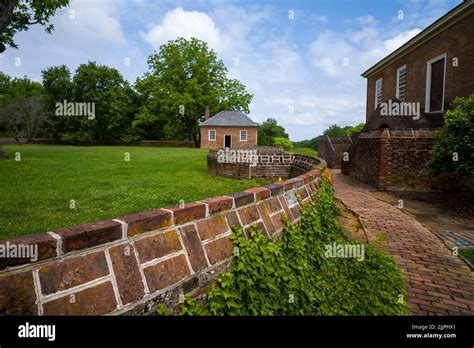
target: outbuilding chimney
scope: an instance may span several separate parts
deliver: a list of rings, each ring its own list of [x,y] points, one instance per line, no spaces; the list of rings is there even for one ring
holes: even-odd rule
[[[205,120],[208,120],[210,116],[210,108],[209,106],[205,106]]]

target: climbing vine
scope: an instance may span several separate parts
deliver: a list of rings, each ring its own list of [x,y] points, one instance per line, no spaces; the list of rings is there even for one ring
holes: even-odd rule
[[[333,189],[329,182],[331,178],[326,175],[322,178],[321,187],[308,202],[302,211],[301,220],[295,224],[287,223],[284,232],[276,242],[272,242],[261,230],[252,229],[247,239],[240,228],[232,236],[234,250],[234,258],[229,269],[219,276],[216,283],[211,286],[206,302],[187,298],[181,309],[182,315],[404,315],[409,314],[407,307],[403,300],[405,296],[404,284],[399,270],[391,258],[370,245],[364,245],[364,261],[349,257],[325,257],[326,245],[336,245],[355,244],[345,237],[336,222],[337,209],[334,203]]]

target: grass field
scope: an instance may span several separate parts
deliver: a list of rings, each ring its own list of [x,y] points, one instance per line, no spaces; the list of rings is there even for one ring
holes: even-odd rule
[[[311,148],[296,148],[291,151],[292,153],[304,155],[317,157],[318,154],[317,151]]]
[[[97,220],[113,218],[123,215],[178,204],[180,200],[191,201],[238,191],[268,183],[268,180],[239,180],[213,176],[207,173],[207,150],[188,148],[107,147],[87,147],[32,145],[5,145],[4,149],[10,158],[0,162],[0,239],[31,233],[49,231],[54,229]],[[14,161],[17,151],[21,156],[21,161]],[[130,161],[125,160],[126,152],[130,153]],[[71,199],[75,204],[75,209],[71,209]]]

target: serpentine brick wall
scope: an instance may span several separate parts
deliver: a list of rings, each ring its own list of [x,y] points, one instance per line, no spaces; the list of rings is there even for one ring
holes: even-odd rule
[[[157,303],[162,303],[171,308],[180,303],[185,295],[197,296],[207,290],[209,286],[228,266],[231,260],[232,246],[229,237],[234,226],[241,226],[245,233],[253,226],[257,226],[273,239],[280,234],[283,228],[282,216],[286,215],[291,222],[299,221],[301,206],[319,186],[321,169],[313,169],[316,161],[323,169],[326,162],[302,155],[295,164],[295,172],[306,172],[297,177],[284,181],[231,194],[175,206],[57,230],[53,232],[35,234],[0,242],[3,247],[25,245],[38,247],[38,260],[31,263],[29,259],[9,258],[0,258],[0,315],[78,315],[139,314],[153,312]]]

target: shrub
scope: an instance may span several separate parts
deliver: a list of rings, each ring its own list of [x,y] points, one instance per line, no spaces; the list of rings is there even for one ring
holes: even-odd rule
[[[355,244],[346,239],[335,221],[337,211],[334,202],[332,187],[329,183],[328,177],[324,175],[321,188],[307,204],[298,223],[286,225],[283,235],[274,243],[262,231],[252,229],[248,240],[239,229],[232,236],[234,251],[234,258],[229,269],[219,276],[216,283],[211,286],[207,301],[202,302],[187,298],[181,310],[181,314],[188,315],[391,315],[408,314],[407,305],[399,298],[405,298],[405,291],[402,277],[392,258],[383,254],[373,246],[365,245],[365,257],[363,262],[353,258],[333,258],[325,257],[326,246],[333,244]]]
[[[474,93],[468,97],[464,98],[459,97],[454,100],[450,109],[444,115],[445,120],[444,125],[437,133],[437,137],[436,142],[431,151],[432,157],[428,164],[429,173],[433,176],[443,175],[454,176],[458,175],[470,177],[474,176]]]
[[[285,151],[291,151],[293,148],[293,143],[287,138],[280,137],[276,137],[275,139],[274,137],[273,144],[274,146],[278,146],[282,147]]]

